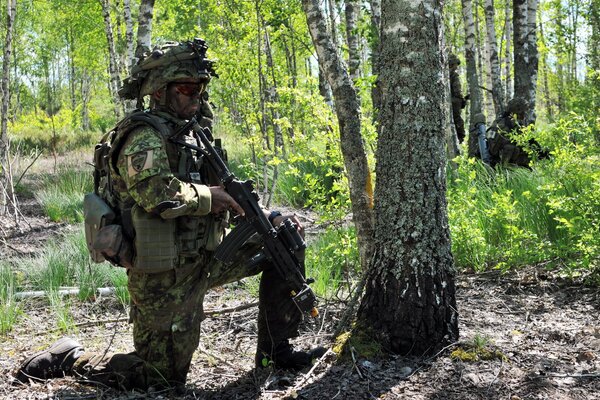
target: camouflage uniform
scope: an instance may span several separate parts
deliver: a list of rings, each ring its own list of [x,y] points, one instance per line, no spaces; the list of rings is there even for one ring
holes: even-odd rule
[[[494,164],[502,163],[505,164],[511,164],[528,167],[530,162],[529,154],[509,136],[521,134],[522,128],[518,121],[518,116],[523,113],[526,105],[523,100],[519,98],[515,98],[510,100],[507,106],[507,110],[494,123],[492,127],[494,134],[489,140],[489,149]]]
[[[262,272],[259,300],[258,349],[267,351],[278,343],[296,335],[301,315],[291,299],[286,284],[268,264],[253,265],[247,261],[261,250],[261,242],[254,236],[240,249],[236,258],[238,262],[228,267],[215,260],[212,255],[224,232],[221,218],[210,213],[211,196],[207,186],[210,182],[200,159],[196,159],[190,150],[165,141],[160,133],[149,127],[139,127],[128,134],[117,159],[114,186],[125,209],[131,206],[132,226],[125,226],[126,233],[133,234],[137,257],[134,268],[128,271],[128,287],[131,297],[131,316],[135,353],[102,356],[96,353],[86,353],[76,361],[73,370],[95,381],[122,388],[146,388],[152,385],[175,385],[184,383],[193,354],[199,343],[200,323],[203,318],[203,298],[208,289]],[[149,228],[143,224],[163,224],[170,221],[175,227],[176,255],[160,244],[172,239],[162,236],[157,238],[131,231]],[[188,163],[191,167],[188,176],[181,176],[177,169],[184,158],[183,153],[189,155]],[[158,114],[174,128],[182,123],[166,114]],[[164,208],[174,202],[178,207]],[[149,266],[143,264],[144,257],[149,261]],[[185,135],[186,140],[194,140],[190,135]]]
[[[449,57],[449,62],[450,70],[449,75],[453,118],[459,142],[462,143],[465,137],[465,132],[464,121],[462,117],[462,110],[466,104],[466,100],[463,96],[460,80],[457,70],[458,65],[460,64],[460,60],[455,55],[451,54]]]
[[[258,235],[251,237],[238,251],[236,262],[227,267],[212,256],[224,235],[227,215],[212,215],[210,186],[218,185],[196,152],[167,139],[187,122],[171,115],[166,107],[156,107],[144,115],[155,121],[156,125],[126,119],[119,124],[112,142],[114,151],[110,164],[111,187],[104,194],[120,212],[124,234],[131,239],[136,254],[128,273],[128,287],[131,298],[131,315],[135,351],[128,354],[113,354],[85,353],[74,362],[73,372],[110,386],[128,389],[185,384],[192,356],[199,343],[200,323],[204,319],[203,300],[206,292],[211,288],[262,272],[259,293],[259,309],[257,354],[274,354],[273,350],[297,334],[302,315],[292,300],[286,283],[268,262],[251,263],[250,259],[261,251],[262,244]],[[146,81],[132,80],[131,94],[124,89],[125,97],[152,93],[166,83],[161,69],[150,69]],[[197,65],[179,64],[180,54],[168,66],[171,76],[195,74]],[[213,117],[207,98],[203,96],[198,118],[200,125],[210,126]],[[179,139],[198,146],[198,142],[191,131],[180,132]],[[149,63],[163,56],[170,57],[169,52],[159,52]],[[298,254],[299,260],[303,260],[305,254]]]

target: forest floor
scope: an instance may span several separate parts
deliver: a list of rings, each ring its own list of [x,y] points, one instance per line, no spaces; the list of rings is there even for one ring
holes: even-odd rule
[[[46,347],[63,335],[57,330],[52,311],[44,300],[29,300],[23,304],[25,313],[14,329],[0,340],[0,399],[135,399],[144,398],[167,399],[473,399],[600,399],[600,290],[560,279],[542,268],[531,267],[503,275],[498,273],[464,274],[457,277],[457,299],[460,316],[460,342],[448,347],[435,358],[409,358],[394,356],[367,359],[362,354],[354,354],[343,361],[330,351],[314,367],[297,373],[253,369],[257,306],[252,306],[234,311],[230,309],[253,303],[254,299],[238,283],[212,291],[206,298],[205,309],[214,311],[202,324],[201,344],[194,356],[185,392],[138,392],[122,393],[103,387],[85,385],[70,377],[26,385],[12,382],[12,373],[27,356]],[[68,335],[84,344],[87,350],[121,352],[132,351],[131,327],[127,322],[127,312],[114,297],[98,297],[93,302],[81,303],[73,300],[70,307],[77,325],[76,330]],[[38,205],[27,202],[22,210],[26,220],[17,227],[8,219],[0,220],[0,252],[2,258],[35,255],[48,239],[74,227],[50,222],[42,217]],[[341,300],[320,303],[321,317],[303,325],[303,334],[294,341],[299,349],[322,345],[331,348],[333,330],[345,307]]]

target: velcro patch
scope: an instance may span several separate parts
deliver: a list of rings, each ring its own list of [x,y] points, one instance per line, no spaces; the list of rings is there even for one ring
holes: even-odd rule
[[[146,151],[138,152],[128,156],[128,173],[129,177],[134,176],[140,172],[153,167],[153,150]]]

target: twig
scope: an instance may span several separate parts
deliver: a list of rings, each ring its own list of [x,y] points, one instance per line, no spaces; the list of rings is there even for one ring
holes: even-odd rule
[[[316,360],[316,361],[309,371],[305,374],[303,376],[301,380],[294,387],[287,391],[290,393],[296,391],[302,387],[310,378],[313,374],[315,370],[323,361],[329,354],[335,354],[330,347],[320,358]]]
[[[600,378],[600,374],[561,374],[549,373],[551,374],[547,374],[530,377],[532,379],[554,378],[567,378],[571,377],[576,378]]]
[[[358,373],[358,374],[361,379],[365,379],[364,378],[356,362],[355,354],[355,350],[353,346],[350,346],[351,354],[353,362],[354,367]]]
[[[33,165],[37,160],[43,153],[42,151],[38,152],[36,156],[31,163],[27,166],[18,179],[14,186],[18,186],[20,182],[25,175],[26,173]]]
[[[215,316],[220,314],[224,314],[248,309],[258,306],[259,302],[251,302],[253,303],[249,303],[234,307],[221,309],[217,310],[208,310],[203,313],[207,316]]]

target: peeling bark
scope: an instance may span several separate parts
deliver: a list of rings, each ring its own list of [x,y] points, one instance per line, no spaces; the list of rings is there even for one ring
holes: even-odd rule
[[[494,103],[494,110],[496,115],[500,115],[505,107],[504,90],[502,84],[500,72],[500,66],[496,34],[494,20],[495,22],[495,12],[493,0],[485,0],[485,15],[487,36],[486,34],[489,51],[489,60],[492,85],[492,95]]]

